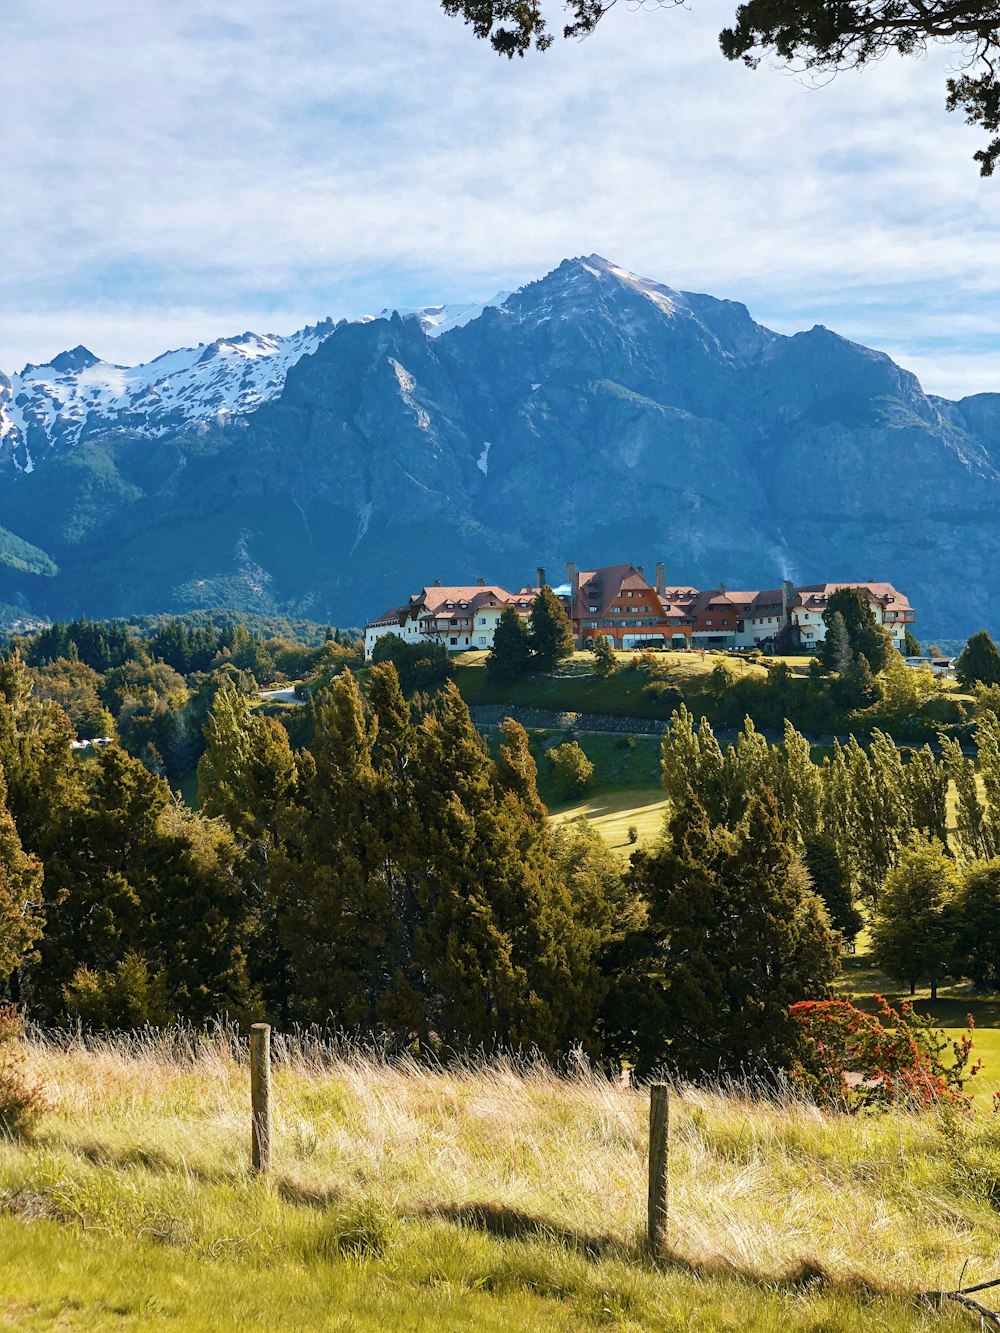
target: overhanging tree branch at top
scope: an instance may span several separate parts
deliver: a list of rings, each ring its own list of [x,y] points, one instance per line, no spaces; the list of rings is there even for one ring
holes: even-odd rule
[[[766,54],[811,73],[831,73],[859,67],[893,52],[903,56],[923,54],[931,44],[941,42],[957,48],[964,69],[947,80],[947,109],[964,112],[968,124],[980,126],[993,137],[974,156],[984,177],[992,175],[1000,158],[1000,0],[983,4],[968,0],[748,0],[737,8],[733,24],[719,34],[723,56],[755,68]],[[461,17],[500,54],[510,58],[548,49],[554,42],[548,19],[558,7],[555,0],[440,0],[445,13]],[[564,0],[564,38],[579,38],[592,32],[617,0]],[[683,0],[641,0],[664,7],[675,7]]]

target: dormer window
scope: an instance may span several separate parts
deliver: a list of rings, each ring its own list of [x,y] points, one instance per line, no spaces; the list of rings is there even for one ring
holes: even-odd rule
[[[453,604],[455,603],[450,601],[446,603],[446,608],[449,609],[454,609],[455,604]]]

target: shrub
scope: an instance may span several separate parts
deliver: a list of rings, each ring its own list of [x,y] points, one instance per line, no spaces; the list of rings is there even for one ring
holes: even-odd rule
[[[0,1006],[0,1137],[28,1138],[46,1107],[41,1089],[36,1085],[31,1084],[25,1075],[21,1045],[24,1029],[24,1020],[15,1006]]]
[[[909,1108],[924,1108],[940,1105],[966,1110],[971,1104],[964,1085],[980,1071],[981,1061],[971,1066],[973,1018],[968,1016],[968,1031],[958,1040],[947,1038],[930,1017],[917,1014],[907,1002],[895,1010],[883,997],[876,995],[880,1015],[868,1014],[845,1000],[804,1001],[791,1006],[789,1013],[801,1028],[802,1057],[789,1068],[789,1078],[819,1104],[852,1113],[880,1110],[899,1105]]]
[[[627,838],[630,845],[636,844],[638,840],[638,827],[634,824],[629,824],[627,831]]]
[[[572,740],[556,747],[548,752],[548,758],[552,763],[557,784],[564,795],[570,796],[583,791],[594,772],[594,766],[578,743]]]

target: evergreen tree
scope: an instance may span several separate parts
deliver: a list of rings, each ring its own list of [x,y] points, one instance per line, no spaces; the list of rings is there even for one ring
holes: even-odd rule
[[[948,974],[954,951],[956,875],[954,862],[940,842],[914,835],[885,880],[871,932],[873,961],[893,979],[909,983],[911,995],[919,981],[929,981],[932,999],[936,999],[939,979]]]
[[[805,864],[814,890],[824,903],[832,925],[843,937],[846,943],[852,946],[863,925],[863,920],[853,902],[849,872],[838,856],[835,843],[829,835],[819,833],[806,840],[804,851]]]
[[[507,606],[502,611],[497,624],[492,647],[487,660],[487,668],[492,678],[503,683],[509,683],[521,678],[530,670],[532,656],[531,639],[527,625],[513,606]]]
[[[312,763],[302,766],[302,801],[289,817],[289,835],[276,853],[273,879],[279,900],[281,939],[290,956],[299,1013],[312,1022],[332,1019],[342,1027],[371,1029],[376,1024],[378,1007],[386,989],[387,946],[393,929],[391,903],[384,873],[387,856],[379,814],[382,779],[375,771],[371,751],[378,723],[368,716],[354,674],[346,671],[313,699]]]
[[[605,635],[597,635],[591,641],[591,650],[594,657],[598,674],[604,678],[610,677],[618,670],[618,664],[617,659],[611,643]]]
[[[988,631],[982,630],[971,636],[956,663],[956,673],[960,682],[968,688],[978,683],[989,686],[1000,684],[1000,654]]]
[[[418,733],[417,800],[422,813],[421,926],[417,933],[417,958],[423,977],[425,1011],[422,1038],[447,1045],[535,1046],[551,1056],[588,1031],[593,974],[585,932],[579,929],[566,888],[559,882],[546,829],[541,821],[525,744],[508,728],[508,755],[499,771],[493,766],[457,689],[449,683],[437,715],[424,718]]]
[[[605,1008],[609,1045],[645,1075],[664,1064],[686,1078],[755,1069],[765,1072],[783,1066],[794,1053],[797,1037],[787,1008],[799,999],[823,996],[837,968],[837,941],[822,903],[811,889],[789,826],[781,820],[773,795],[764,787],[752,797],[745,820],[738,830],[711,829],[703,809],[692,792],[671,821],[669,843],[654,853],[633,856],[634,880],[648,907],[648,926],[623,942],[617,983]]]
[[[956,902],[955,970],[957,974],[970,977],[978,987],[995,991],[1000,990],[1000,858],[972,864],[961,877]]]
[[[298,774],[285,729],[277,721],[254,712],[248,697],[226,684],[217,692],[204,731],[207,746],[198,764],[199,800],[205,815],[224,818],[232,831],[246,843],[273,845],[284,813],[292,799]]]
[[[838,614],[843,618],[853,661],[863,655],[871,672],[876,674],[882,670],[893,647],[890,635],[878,622],[869,599],[859,587],[845,587],[836,590],[829,598],[823,616],[828,635]],[[828,670],[833,670],[831,653],[842,651],[838,641],[828,647],[825,639],[823,647],[823,660]]]
[[[824,664],[828,670],[843,678],[854,660],[845,620],[842,612],[834,611],[830,618],[821,651]]]
[[[922,649],[920,644],[910,629],[906,628],[904,632],[904,655],[908,657],[918,657],[922,656]]]
[[[533,654],[533,667],[543,671],[550,671],[560,662],[573,654],[575,646],[571,622],[561,603],[549,585],[545,585],[539,591],[532,603],[530,615],[530,637]]]
[[[36,857],[26,854],[22,846],[12,817],[6,805],[6,787],[0,771],[0,983],[4,982],[24,961],[29,951],[42,933],[42,865]]]

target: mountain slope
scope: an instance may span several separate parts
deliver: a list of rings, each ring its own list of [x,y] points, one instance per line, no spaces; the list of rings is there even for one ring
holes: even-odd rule
[[[916,378],[880,354],[820,328],[786,338],[758,325],[740,304],[673,290],[592,256],[564,262],[544,278],[482,308],[422,311],[304,331],[298,343],[252,357],[253,343],[226,340],[159,389],[155,411],[141,394],[81,413],[87,375],[98,373],[81,351],[58,372],[78,385],[60,430],[25,438],[33,470],[10,447],[0,523],[59,565],[55,576],[0,569],[0,601],[24,601],[37,611],[102,614],[223,604],[356,623],[431,580],[524,582],[540,563],[557,573],[565,562],[665,561],[669,578],[684,582],[772,586],[779,579],[889,578],[911,595],[922,634],[951,637],[1000,620],[995,513],[1000,503],[1000,395],[979,395],[954,404],[924,394]],[[211,384],[212,360],[230,367],[240,358],[240,377]]]

